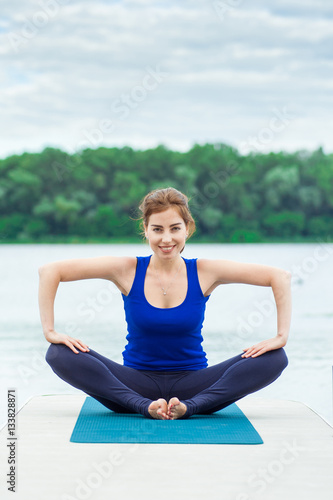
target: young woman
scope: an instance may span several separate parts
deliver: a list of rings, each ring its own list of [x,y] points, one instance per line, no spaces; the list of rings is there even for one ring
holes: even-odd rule
[[[186,240],[195,231],[195,223],[189,210],[187,196],[172,188],[151,191],[140,206],[144,231],[152,251],[149,257],[104,257],[61,261],[47,264],[40,268],[40,282],[39,301],[42,326],[46,339],[51,343],[45,359],[60,378],[91,396],[113,411],[124,413],[139,413],[149,418],[162,419],[188,418],[192,415],[213,413],[270,384],[280,375],[288,363],[283,347],[287,343],[291,314],[290,274],[278,268],[254,264],[243,264],[225,260],[186,259],[181,256]],[[277,309],[277,336],[244,349],[243,353],[209,368],[201,343],[203,339],[201,333],[206,303],[217,286],[229,283],[241,283],[272,287]],[[82,341],[54,330],[54,300],[59,283],[90,278],[100,278],[112,281],[122,294],[128,327],[127,344],[123,353],[123,366],[92,350]]]

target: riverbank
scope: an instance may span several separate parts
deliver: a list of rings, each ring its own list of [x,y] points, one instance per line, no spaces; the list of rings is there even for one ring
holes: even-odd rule
[[[12,239],[2,236],[0,239],[0,245],[12,244],[16,245],[33,244],[102,244],[146,244],[146,241],[138,237],[108,238],[98,238],[94,237],[90,238],[73,236],[50,236],[46,238],[36,239],[27,238],[17,239]],[[305,238],[300,236],[296,236],[292,239],[284,240],[280,238],[263,239],[258,241],[239,241],[221,240],[216,238],[206,237],[191,237],[190,244],[228,244],[232,245],[237,244],[299,244],[326,243],[333,243],[333,236],[329,235],[323,235],[322,237],[310,238]]]

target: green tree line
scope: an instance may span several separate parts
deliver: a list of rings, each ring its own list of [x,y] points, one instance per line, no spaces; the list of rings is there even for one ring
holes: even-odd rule
[[[195,145],[187,152],[172,151],[162,145],[150,150],[135,150],[130,147],[87,149],[72,155],[58,149],[48,148],[39,153],[25,153],[0,160],[0,242],[51,241],[130,241],[139,241],[138,214],[137,208],[141,199],[150,189],[172,186],[189,195],[191,208],[197,225],[196,241],[233,242],[287,241],[315,240],[319,238],[329,239],[333,232],[333,155],[324,153],[322,149],[310,152],[306,151],[270,153],[253,153],[243,156],[234,148],[220,144]]]

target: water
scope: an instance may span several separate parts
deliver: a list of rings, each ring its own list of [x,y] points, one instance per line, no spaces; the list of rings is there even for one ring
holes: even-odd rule
[[[332,418],[333,310],[332,306],[333,286],[331,278],[333,274],[333,245],[318,243],[314,244],[258,244],[252,245],[188,244],[183,254],[187,258],[197,257],[230,259],[241,262],[256,262],[285,268],[293,272],[293,317],[290,337],[286,349],[289,359],[289,365],[278,381],[253,396],[301,401],[312,408],[331,424]],[[43,359],[48,346],[43,336],[40,325],[37,299],[38,287],[38,267],[45,262],[64,259],[108,255],[149,255],[151,249],[146,244],[128,245],[0,245],[1,276],[0,291],[1,308],[0,327],[1,350],[0,365],[0,425],[5,424],[7,389],[15,388],[17,392],[18,406],[22,407],[31,396],[46,394],[66,394],[79,392],[56,377]],[[276,334],[276,317],[270,288],[232,284],[218,287],[208,302],[203,334],[205,339],[204,344],[210,365],[239,353],[243,348]],[[85,280],[60,284],[55,305],[56,329],[81,338],[92,348],[121,363],[121,353],[125,344],[126,327],[121,295],[113,285],[103,280]]]

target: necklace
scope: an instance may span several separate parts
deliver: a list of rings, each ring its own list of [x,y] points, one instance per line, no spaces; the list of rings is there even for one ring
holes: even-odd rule
[[[156,270],[154,262],[153,263],[154,270],[159,282],[163,292],[164,297],[166,295],[169,288],[174,281],[175,281],[176,277],[177,276],[181,266],[182,262],[183,261],[181,261],[179,266],[176,272],[176,273],[171,281],[165,289],[162,284],[159,276]]]

